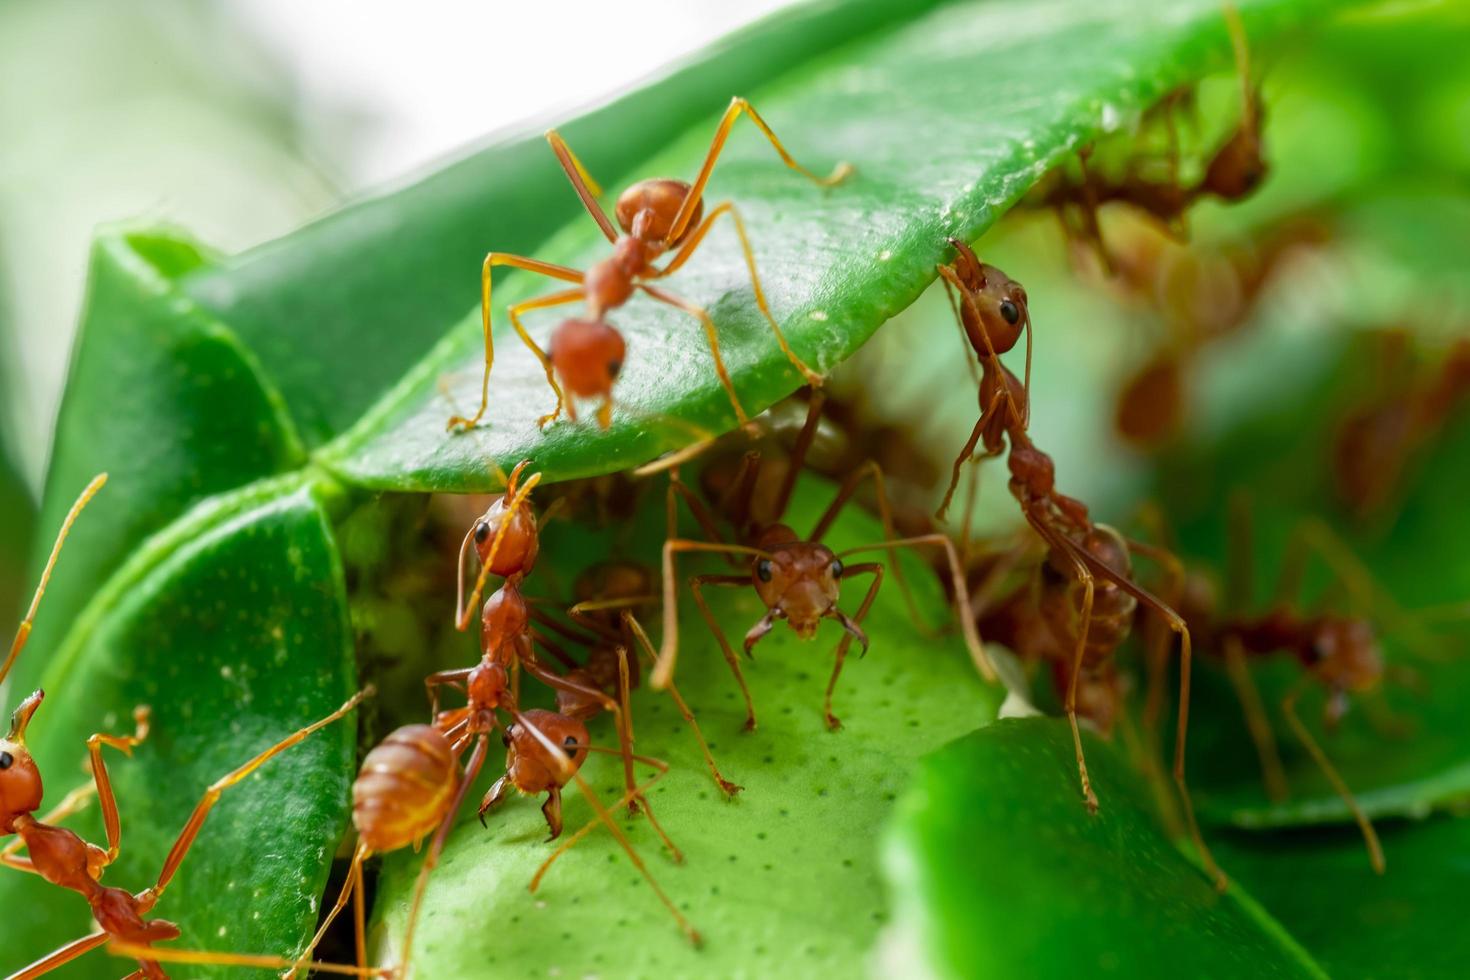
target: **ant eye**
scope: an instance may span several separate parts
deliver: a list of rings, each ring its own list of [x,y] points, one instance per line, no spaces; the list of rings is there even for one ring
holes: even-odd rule
[[[844,571],[844,564],[839,560],[834,560],[829,567],[833,578],[840,578]]]
[[[564,740],[564,747],[568,749],[576,749],[578,745],[576,737],[571,735],[567,735]]]
[[[770,582],[772,578],[772,564],[770,560],[766,559],[760,559],[756,565],[756,573],[761,582]]]
[[[474,535],[476,543],[484,543],[488,538],[490,534],[490,529],[487,522],[481,521],[475,527]]]
[[[503,730],[501,739],[503,744],[506,748],[510,747],[512,740],[511,730],[508,728]]]
[[[0,771],[7,770],[12,766],[14,759],[10,752],[0,752]]]
[[[1008,324],[1015,325],[1018,321],[1020,317],[1020,312],[1015,303],[1008,299],[1001,302],[999,308],[1002,316]]]
[[[609,362],[607,368],[608,376],[611,378],[616,379],[619,375],[622,366],[622,362],[618,360]]]

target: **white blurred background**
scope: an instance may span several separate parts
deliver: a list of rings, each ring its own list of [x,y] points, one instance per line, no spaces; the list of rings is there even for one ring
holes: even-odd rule
[[[789,0],[557,0],[523,3],[458,0],[224,0],[0,0],[0,442],[9,447],[33,496],[39,491],[83,288],[89,240],[99,222],[137,217],[178,223],[228,253],[277,237],[349,197],[413,173],[485,134],[523,118],[570,110],[629,84]]]

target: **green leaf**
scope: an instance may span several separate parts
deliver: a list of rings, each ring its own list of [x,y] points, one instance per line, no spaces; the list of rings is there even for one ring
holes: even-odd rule
[[[1470,938],[1460,926],[1459,910],[1470,881],[1470,868],[1459,858],[1470,844],[1470,820],[1438,818],[1420,823],[1398,823],[1381,830],[1389,868],[1387,875],[1377,876],[1369,869],[1360,838],[1352,828],[1303,834],[1234,834],[1223,837],[1215,852],[1241,883],[1269,907],[1335,978],[1431,978],[1457,975],[1470,955]]]
[[[107,750],[123,826],[121,858],[106,871],[104,882],[138,891],[155,881],[165,855],[208,785],[288,733],[331,712],[354,690],[356,671],[346,615],[345,588],[331,533],[311,489],[263,485],[190,515],[169,546],[130,564],[89,610],[73,641],[44,666],[47,697],[29,728],[29,744],[48,782],[48,805],[88,778],[81,766],[89,733],[130,731],[134,706],[152,707],[152,734],[130,759]],[[179,947],[276,954],[298,947],[309,933],[332,855],[346,827],[356,719],[349,718],[283,754],[221,799],[155,913],[183,927]],[[5,969],[14,969],[95,928],[83,899],[8,868],[0,881],[0,903],[6,910]],[[127,971],[126,963],[95,951],[57,977],[110,977]],[[89,840],[106,842],[95,804],[71,824]],[[238,972],[190,968],[188,976],[242,975]]]
[[[1015,976],[1177,976],[1182,969],[1201,976],[1324,977],[1322,969],[1238,884],[1219,895],[1199,868],[1166,839],[1149,814],[1146,791],[1108,745],[1085,737],[1088,765],[1101,806],[1095,816],[1082,805],[1071,735],[1065,722],[1054,718],[999,721],[924,759],[913,784],[900,801],[886,849],[884,865],[895,896],[894,967],[911,975],[973,978]]]
[[[98,471],[109,471],[112,480],[74,530],[48,591],[48,605],[32,641],[39,651],[54,649],[86,602],[147,537],[165,528],[190,507],[210,496],[301,465],[306,459],[277,395],[231,331],[179,293],[177,278],[209,259],[198,244],[174,231],[105,230],[94,245],[89,295],[57,433],[40,526],[55,529],[78,492]],[[34,654],[17,665],[15,686],[34,684],[47,659]],[[50,546],[49,538],[35,553],[32,567],[38,575]]]
[[[1339,421],[1374,388],[1382,350],[1372,335],[1303,329],[1297,319],[1291,331],[1268,325],[1212,360],[1202,375],[1201,401],[1212,407],[1188,439],[1191,449],[1167,465],[1161,478],[1171,492],[1159,495],[1178,524],[1182,554],[1206,567],[1224,568],[1229,495],[1248,492],[1253,520],[1254,609],[1263,609],[1277,578],[1288,539],[1307,517],[1326,519],[1385,595],[1409,613],[1400,617],[1381,599],[1365,607],[1351,596],[1333,605],[1367,616],[1374,625],[1386,658],[1403,672],[1386,676],[1381,693],[1357,697],[1355,709],[1332,735],[1321,733],[1321,693],[1314,684],[1303,697],[1301,713],[1370,815],[1416,815],[1470,793],[1470,734],[1464,726],[1461,693],[1470,682],[1470,665],[1459,652],[1470,638],[1463,622],[1431,626],[1416,621],[1412,610],[1461,602],[1470,594],[1470,570],[1452,528],[1463,526],[1463,498],[1459,490],[1470,478],[1470,419],[1456,418],[1407,472],[1405,493],[1391,508],[1392,533],[1350,520],[1342,511],[1329,463]],[[1251,827],[1351,820],[1351,815],[1304,749],[1291,737],[1277,706],[1302,673],[1284,654],[1257,664],[1253,672],[1273,722],[1293,794],[1287,802],[1269,805],[1238,702],[1217,663],[1207,658],[1199,671],[1190,757],[1203,816]],[[1308,610],[1330,584],[1332,571],[1318,559],[1301,598]]]
[[[820,173],[847,159],[858,171],[839,187],[821,191],[783,167],[754,128],[742,122],[717,166],[707,201],[735,200],[747,221],[772,308],[798,354],[819,371],[830,370],[935,280],[934,265],[948,256],[947,235],[974,239],[1055,162],[1176,86],[1220,64],[1229,45],[1219,5],[1159,3],[1154,17],[1130,3],[1102,7],[1071,3],[946,5],[895,30],[851,42],[747,94],[800,161]],[[642,298],[610,317],[628,339],[629,353],[616,393],[627,408],[604,434],[590,420],[538,430],[535,421],[555,403],[534,358],[508,332],[499,343],[488,424],[468,435],[445,433],[447,416],[474,410],[480,389],[479,312],[473,312],[351,431],[322,452],[321,459],[349,482],[394,489],[483,489],[495,483],[485,463],[533,456],[551,479],[613,471],[690,440],[689,422],[715,432],[730,427],[732,414],[695,319]],[[720,329],[721,347],[747,411],[755,412],[793,390],[800,381],[757,311],[738,241],[729,229],[720,229],[667,285],[671,291],[709,308]],[[638,175],[694,174],[708,149],[719,105],[709,105],[710,115],[634,171]],[[583,269],[609,249],[585,215],[537,250],[537,257]],[[1257,3],[1243,11],[1258,43],[1309,16],[1312,4]],[[512,274],[496,294],[495,320],[505,327],[505,305],[558,288],[539,277]],[[542,343],[557,310],[527,318]],[[600,161],[589,151],[582,160],[597,175]]]
[[[707,939],[702,951],[691,948],[604,829],[591,835],[559,861],[534,897],[525,887],[549,851],[538,800],[515,799],[490,816],[488,831],[476,821],[473,804],[494,775],[475,788],[430,885],[413,955],[419,976],[466,976],[480,973],[590,975],[855,975],[862,972],[888,914],[872,842],[920,755],[993,718],[999,691],[982,685],[958,636],[919,641],[899,593],[888,580],[865,624],[872,646],[866,659],[849,659],[833,705],[846,727],[830,734],[823,723],[820,701],[839,630],[828,625],[810,645],[779,625],[745,667],[761,726],[743,734],[744,704],[712,638],[685,594],[677,684],[698,718],[725,775],[746,788],[734,802],[725,802],[667,696],[644,688],[633,695],[638,751],[668,760],[674,770],[651,794],[659,821],[688,857],[684,866],[672,865],[643,820],[622,822],[669,894]],[[400,853],[385,861],[377,906],[380,961],[394,962],[419,861]],[[534,578],[565,582],[602,552],[576,527],[577,550],[549,539]],[[727,635],[738,638],[765,612],[752,590],[711,589],[712,604]],[[882,540],[873,518],[849,508],[826,540],[836,549]],[[594,756],[583,769],[607,803],[622,793],[617,760]],[[947,606],[932,577],[916,576],[916,593],[928,624],[946,623]],[[830,486],[801,489],[792,524],[809,527],[832,495]],[[573,789],[565,796],[568,833],[592,816],[586,802]],[[592,729],[597,744],[617,745],[610,724],[601,718]],[[661,507],[650,506],[641,530],[657,529]],[[857,603],[856,582],[845,589],[844,606]]]
[[[258,356],[279,386],[308,443],[315,446],[348,427],[478,299],[478,269],[487,249],[533,250],[581,208],[540,134],[523,125],[488,138],[486,146],[405,188],[349,206],[287,237],[201,270],[185,279],[185,291],[230,324]],[[658,78],[559,127],[580,152],[596,159],[603,178],[640,177],[633,168],[654,148],[703,119],[734,92],[748,91],[845,40],[921,14],[938,0],[824,0],[795,5],[730,36],[690,60],[661,70]]]

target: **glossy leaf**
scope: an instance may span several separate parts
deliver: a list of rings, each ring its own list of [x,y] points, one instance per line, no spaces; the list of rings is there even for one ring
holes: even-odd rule
[[[934,264],[948,257],[947,235],[975,239],[1053,163],[1174,87],[1222,63],[1228,47],[1224,20],[1215,2],[1158,4],[1151,15],[1134,3],[1092,4],[948,4],[898,29],[854,42],[747,93],[799,160],[822,173],[842,159],[856,164],[856,174],[838,187],[821,191],[782,166],[753,127],[741,122],[715,172],[708,201],[735,200],[745,216],[773,309],[799,355],[819,371],[829,371],[935,279]],[[487,459],[507,463],[529,455],[554,479],[616,470],[693,439],[690,423],[716,432],[731,425],[732,411],[715,375],[698,323],[686,314],[640,299],[610,316],[629,341],[629,353],[616,391],[627,408],[604,434],[590,420],[538,430],[536,420],[554,404],[538,364],[508,331],[499,341],[489,422],[470,434],[445,433],[448,415],[473,411],[479,396],[479,312],[473,312],[348,434],[325,450],[322,459],[348,481],[393,489],[473,489],[495,484]],[[709,308],[720,329],[722,350],[748,412],[759,410],[795,388],[800,381],[757,311],[736,237],[728,227],[711,234],[694,258],[668,282],[669,290]],[[693,175],[706,153],[720,104],[706,118],[632,172],[642,175]],[[585,216],[537,249],[537,257],[582,269],[608,251],[593,222]],[[1242,11],[1260,44],[1308,15],[1311,4],[1259,3]],[[497,293],[494,316],[505,327],[505,305],[561,288],[539,277],[515,275]],[[527,318],[542,343],[559,312]],[[600,161],[589,152],[582,159],[596,177]]]
[[[105,872],[105,883],[139,890],[155,881],[161,862],[207,785],[278,739],[333,710],[355,689],[355,665],[345,612],[345,589],[331,533],[310,488],[262,486],[192,515],[169,548],[139,557],[94,604],[73,641],[42,665],[47,698],[31,724],[28,741],[47,780],[49,804],[85,780],[86,737],[94,731],[128,733],[135,705],[151,705],[153,733],[131,758],[107,754],[122,816],[122,858]],[[182,924],[181,947],[281,955],[298,947],[311,925],[332,855],[347,823],[347,787],[355,753],[355,719],[349,719],[285,753],[221,799],[174,882],[160,901],[155,914]],[[83,899],[8,868],[0,881],[0,903],[5,909],[5,969],[12,970],[95,928]],[[114,977],[128,971],[128,963],[94,951],[57,977]],[[96,805],[69,823],[92,841],[106,843]],[[190,967],[188,976],[243,974]]]
[[[1307,833],[1227,835],[1216,850],[1240,882],[1272,910],[1332,976],[1340,978],[1431,978],[1457,975],[1470,953],[1470,938],[1459,926],[1457,913],[1466,891],[1470,869],[1460,857],[1470,845],[1470,820],[1437,818],[1419,823],[1399,823],[1382,828],[1390,873],[1381,877],[1371,873],[1358,836],[1351,828]]]
[[[819,709],[839,629],[829,623],[810,645],[779,624],[745,667],[761,726],[743,734],[744,708],[714,641],[685,593],[677,682],[709,738],[725,775],[746,788],[734,802],[725,802],[666,694],[636,691],[633,708],[638,751],[666,759],[674,770],[651,794],[657,817],[688,859],[674,866],[642,820],[623,822],[669,894],[707,939],[702,951],[691,949],[605,830],[594,834],[559,861],[534,897],[525,887],[549,850],[538,800],[515,799],[490,816],[488,831],[476,822],[473,802],[467,805],[430,885],[415,951],[416,976],[453,976],[495,972],[576,976],[781,974],[850,975],[861,973],[888,913],[872,841],[921,755],[993,718],[1000,691],[982,685],[958,637],[917,639],[899,593],[889,580],[866,623],[872,647],[866,659],[849,659],[833,706],[846,725],[839,733],[827,732]],[[401,853],[385,862],[378,899],[379,956],[392,963],[419,860]],[[566,581],[601,550],[575,528],[580,550],[550,539],[529,588],[545,589],[535,581]],[[711,589],[712,603],[727,634],[737,640],[764,611],[752,590]],[[827,539],[835,548],[882,540],[876,521],[850,508]],[[607,802],[622,792],[616,760],[594,757],[584,768]],[[916,576],[922,612],[932,625],[946,622],[947,606],[932,578]],[[832,489],[819,485],[801,491],[794,527],[811,526]],[[568,833],[591,816],[588,805],[572,790],[566,795]],[[594,741],[617,744],[606,719],[594,723]],[[661,508],[651,500],[642,530],[657,529]],[[859,601],[856,579],[843,590],[845,608]],[[722,566],[694,561],[688,573]],[[495,750],[487,771],[502,759]],[[640,535],[645,547],[657,533]]]
[[[889,963],[911,975],[968,978],[1065,975],[1176,976],[1182,971],[1215,976],[1324,977],[1321,967],[1237,884],[1219,895],[1198,867],[1168,840],[1150,816],[1146,789],[1109,746],[1087,737],[1087,760],[1101,806],[1094,816],[1082,805],[1071,735],[1064,720],[1008,718],[966,737],[923,760],[914,782],[900,801],[883,862],[897,909]]]

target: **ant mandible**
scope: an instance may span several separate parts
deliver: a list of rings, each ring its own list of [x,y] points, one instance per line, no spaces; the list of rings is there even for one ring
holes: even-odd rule
[[[691,257],[720,215],[729,214],[739,238],[759,309],[768,322],[783,352],[810,384],[819,385],[822,379],[793,352],[768,306],[742,218],[731,202],[720,203],[704,216],[703,192],[733,124],[742,112],[749,115],[788,166],[822,187],[840,183],[853,169],[840,163],[828,177],[820,177],[798,164],[747,99],[735,97],[721,119],[703,165],[692,184],[672,179],[647,179],[634,184],[619,196],[615,209],[616,229],[598,201],[601,191],[555,129],[546,137],[584,206],[614,248],[611,256],[583,271],[509,253],[489,252],[482,265],[482,322],[485,356],[481,404],[473,417],[452,417],[448,428],[473,428],[488,408],[488,387],[494,356],[491,322],[492,268],[505,265],[576,284],[573,288],[510,306],[508,316],[521,341],[536,355],[557,398],[556,410],[537,421],[542,427],[559,417],[564,407],[575,420],[575,404],[566,397],[603,399],[597,414],[602,429],[611,425],[612,389],[627,353],[624,338],[606,318],[608,311],[621,307],[639,290],[654,300],[694,316],[704,328],[717,373],[741,426],[748,422],[721,355],[716,326],[706,309],[650,284],[674,273]],[[564,320],[552,333],[548,350],[542,351],[519,321],[522,313],[586,300],[585,318]],[[677,249],[667,265],[657,269],[654,262],[671,249]]]
[[[137,959],[136,979],[167,980],[161,962],[277,968],[291,965],[290,959],[257,955],[155,948],[153,944],[179,938],[180,927],[164,919],[147,919],[185,859],[207,817],[225,790],[237,785],[271,759],[352,710],[371,690],[359,692],[333,713],[278,742],[209,786],[169,851],[155,884],[137,893],[100,884],[103,872],[121,853],[121,819],[102,751],[107,746],[128,754],[148,737],[150,712],[146,706],[134,710],[135,731],[130,737],[95,733],[87,741],[93,786],[69,793],[56,808],[37,818],[44,794],[41,773],[25,742],[26,730],[45,696],[40,689],[23,699],[13,715],[8,735],[0,739],[0,834],[17,836],[0,851],[0,862],[81,895],[87,902],[100,931],[67,944],[10,976],[12,980],[41,977],[107,943],[111,953]],[[67,535],[84,507],[106,482],[106,474],[97,476],[82,492],[63,521],[31,603],[0,672],[2,683],[27,643],[39,605]],[[94,792],[101,809],[108,847],[93,845],[57,823],[82,807]],[[352,975],[374,975],[374,971],[312,963],[313,969]]]
[[[736,656],[704,598],[702,586],[753,587],[768,611],[743,638],[745,655],[783,618],[800,639],[813,639],[823,618],[836,620],[846,632],[836,650],[834,668],[826,688],[823,711],[827,726],[834,731],[842,724],[832,712],[832,696],[852,641],[858,641],[863,656],[869,643],[861,625],[875,599],[885,571],[882,561],[845,565],[843,558],[864,551],[895,551],[903,547],[934,546],[944,549],[954,590],[956,610],[970,656],[984,679],[994,682],[995,674],[982,646],[970,605],[958,554],[951,539],[939,532],[896,539],[880,466],[871,461],[849,474],[809,535],[804,538],[781,522],[820,418],[822,398],[814,397],[772,512],[771,524],[750,520],[737,524],[736,532],[745,543],[726,543],[709,512],[672,469],[668,500],[670,535],[663,548],[663,636],[651,686],[662,691],[672,683],[678,652],[678,631],[676,554],[693,552],[714,553],[749,561],[746,574],[693,576],[689,582],[696,604],[717,642],[741,689],[747,710],[746,731],[756,728],[754,704]],[[885,540],[835,553],[821,541],[861,482],[869,477],[874,481]],[[760,453],[746,453],[746,471],[733,482],[744,498],[733,502],[732,513],[750,515],[749,496],[755,493]],[[872,581],[854,616],[849,616],[838,607],[841,583],[857,575],[872,575]],[[710,540],[700,541],[675,537],[675,510],[682,497]]]
[[[1131,554],[1148,556],[1170,568],[1182,582],[1177,560],[1168,551],[1124,538],[1109,527],[1093,523],[1085,503],[1056,491],[1054,462],[1028,437],[1029,393],[998,359],[999,349],[1013,347],[1022,324],[1030,324],[1025,292],[1014,280],[960,250],[960,260],[944,279],[959,288],[961,321],[982,362],[982,415],[956,464],[954,481],[960,466],[983,438],[987,455],[1000,455],[1008,441],[1009,489],[1027,521],[1048,548],[1045,567],[1054,578],[1042,592],[1052,600],[1043,612],[1073,647],[1065,704],[1072,733],[1085,804],[1094,813],[1099,805],[1087,771],[1078,722],[1078,691],[1084,675],[1095,675],[1127,635],[1138,603],[1156,612],[1181,639],[1180,698],[1173,776],[1183,803],[1191,838],[1217,888],[1226,884],[1199,831],[1185,777],[1185,757],[1192,651],[1189,629],[1180,615],[1169,605],[1132,580]],[[1000,345],[988,334],[996,320],[1005,328]],[[1005,303],[1020,305],[1013,316],[1005,314]]]

